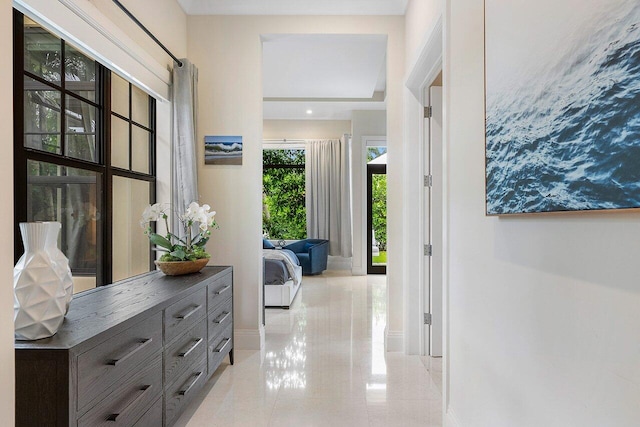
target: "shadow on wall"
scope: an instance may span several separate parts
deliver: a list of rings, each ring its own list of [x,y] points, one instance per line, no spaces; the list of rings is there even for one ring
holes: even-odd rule
[[[495,221],[494,230],[494,252],[496,259],[541,271],[608,287],[622,289],[636,293],[640,292],[638,281],[640,274],[640,263],[638,259],[640,252],[640,223],[636,212],[609,211],[605,212],[584,212],[509,216],[486,219]]]

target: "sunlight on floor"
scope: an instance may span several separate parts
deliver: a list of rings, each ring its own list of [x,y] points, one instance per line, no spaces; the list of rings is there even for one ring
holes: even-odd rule
[[[193,403],[175,425],[181,427],[244,426],[442,426],[441,372],[440,361],[401,354],[384,352],[384,330],[386,322],[386,295],[385,276],[350,276],[342,272],[325,272],[322,276],[305,277],[300,291],[289,310],[269,309],[266,315],[266,344],[263,351],[236,351],[235,364],[231,366],[224,362],[203,390],[201,399]],[[433,376],[426,370],[427,365],[432,368]]]

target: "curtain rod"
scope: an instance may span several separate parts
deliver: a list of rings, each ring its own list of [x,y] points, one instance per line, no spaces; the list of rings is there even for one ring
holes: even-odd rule
[[[263,142],[273,142],[292,143],[303,143],[307,141],[304,139],[290,139],[282,138],[278,138],[276,139],[263,139]]]
[[[168,49],[165,45],[156,38],[153,33],[152,33],[118,0],[111,0],[135,23],[158,45],[177,63],[180,68],[184,64],[172,53]]]
[[[268,139],[263,139],[263,142],[272,142],[293,143],[304,143],[308,141],[310,139],[292,139],[282,138],[270,139],[266,138]],[[345,133],[344,136],[351,138],[353,136],[349,133]],[[315,138],[318,139],[328,139],[326,138]],[[314,138],[309,138],[312,139]]]

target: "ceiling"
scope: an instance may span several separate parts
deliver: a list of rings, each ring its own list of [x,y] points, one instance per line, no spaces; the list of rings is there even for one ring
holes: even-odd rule
[[[263,36],[263,94],[265,98],[348,98],[363,99],[372,98],[376,89],[385,60],[387,35],[309,35],[277,35]]]
[[[177,0],[188,15],[404,15],[408,0]]]
[[[350,120],[352,110],[385,110],[386,70],[386,53],[387,35],[310,34],[286,35],[263,35],[263,79],[264,119],[319,119]]]

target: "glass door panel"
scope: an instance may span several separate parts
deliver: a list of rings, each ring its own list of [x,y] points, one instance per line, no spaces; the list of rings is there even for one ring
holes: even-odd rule
[[[369,163],[367,166],[367,262],[367,274],[386,274],[387,256],[387,189],[386,164],[375,164]]]

